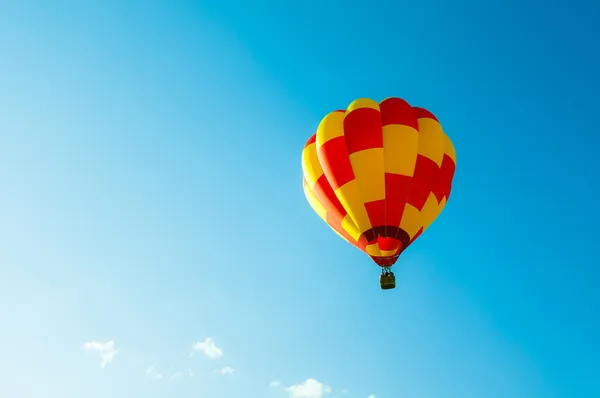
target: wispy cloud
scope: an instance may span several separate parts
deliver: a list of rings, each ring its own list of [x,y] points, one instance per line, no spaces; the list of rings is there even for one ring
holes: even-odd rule
[[[194,372],[191,368],[189,369],[188,370],[188,374],[190,378],[193,378],[195,376]]]
[[[219,358],[223,356],[222,350],[216,345],[212,338],[207,338],[201,342],[199,341],[193,344],[192,347],[193,352],[200,352],[204,354],[207,358],[211,359],[215,359]]]
[[[347,394],[349,392],[348,388],[343,388],[345,389],[342,389],[341,393],[343,394]]]
[[[219,373],[223,375],[233,375],[235,370],[235,369],[231,368],[233,367],[226,366],[219,370]]]
[[[153,378],[161,380],[164,378],[163,375],[159,372],[157,370],[154,366],[149,366],[146,372],[146,375]]]
[[[100,356],[101,362],[100,367],[104,368],[113,362],[116,355],[119,351],[116,347],[114,341],[110,340],[105,342],[97,341],[92,341],[84,343],[84,350],[88,353],[96,353]]]
[[[274,380],[270,382],[269,386],[272,388],[279,388],[283,386],[280,380]]]
[[[164,380],[164,378],[163,374],[158,371],[154,366],[149,366],[146,371],[146,376],[149,377],[160,380]],[[183,377],[183,373],[181,372],[174,372],[169,378],[170,381],[175,380]]]
[[[371,395],[370,394],[368,398],[375,398],[375,396],[376,395],[372,394]]]
[[[289,395],[290,398],[321,398],[327,394],[330,394],[332,391],[331,387],[313,378],[310,378],[300,384],[294,385],[285,388],[285,390]]]

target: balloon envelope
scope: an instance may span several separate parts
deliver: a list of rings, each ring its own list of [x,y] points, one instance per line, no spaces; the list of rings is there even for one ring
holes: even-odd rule
[[[433,114],[424,108],[413,107],[401,98],[388,98],[379,103],[368,99],[359,99],[351,103],[347,109],[331,112],[322,119],[315,134],[310,137],[303,150],[302,161],[304,192],[309,203],[316,213],[341,237],[368,255],[380,266],[387,267],[394,264],[402,252],[426,230],[441,212],[449,198],[456,161],[454,146]]]

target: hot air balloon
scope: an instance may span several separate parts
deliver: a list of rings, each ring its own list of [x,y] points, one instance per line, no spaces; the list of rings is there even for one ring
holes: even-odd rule
[[[409,105],[404,99],[392,97],[378,103],[366,98],[354,100],[347,109],[330,112],[321,121],[316,132],[308,139],[302,154],[303,185],[306,197],[313,210],[342,238],[368,255],[381,268],[380,285],[383,290],[395,288],[395,278],[392,268],[400,256],[433,222],[445,206],[450,196],[456,161],[454,146],[436,117],[429,110]]]

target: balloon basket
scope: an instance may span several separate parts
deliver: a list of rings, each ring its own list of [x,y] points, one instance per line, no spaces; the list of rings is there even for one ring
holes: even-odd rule
[[[392,289],[396,287],[395,276],[393,272],[387,272],[389,273],[384,273],[380,275],[380,285],[382,290],[387,290]]]

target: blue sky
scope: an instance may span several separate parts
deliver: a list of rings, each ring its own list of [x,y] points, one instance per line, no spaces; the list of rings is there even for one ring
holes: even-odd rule
[[[461,1],[390,2],[375,9],[362,2],[218,1],[3,2],[0,7],[0,336],[4,361],[0,361],[0,397],[187,397],[398,398],[583,398],[600,396],[600,334],[597,253],[598,221],[597,110],[600,104],[597,5],[575,1],[564,4],[530,1],[483,2]],[[325,114],[363,96],[378,100],[396,95],[436,113],[456,147],[458,164],[451,201],[436,222],[401,258],[397,266],[398,288],[384,293],[379,289],[377,266],[334,234],[311,210],[302,193],[300,157],[303,145]]]

